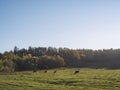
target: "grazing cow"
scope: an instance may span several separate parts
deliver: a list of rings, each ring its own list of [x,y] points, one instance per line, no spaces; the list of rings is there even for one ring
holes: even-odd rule
[[[47,73],[47,70],[45,70],[44,73]]]
[[[57,71],[56,70],[52,73],[55,74]]]
[[[77,70],[73,73],[75,74],[79,74],[79,70]]]

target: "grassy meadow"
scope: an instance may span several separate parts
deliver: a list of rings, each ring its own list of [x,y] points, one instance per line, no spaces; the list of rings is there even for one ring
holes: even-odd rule
[[[44,70],[38,71],[34,73],[32,71],[16,72],[15,73],[10,75],[8,74],[0,74],[0,90],[120,90],[120,71],[119,69],[117,70],[97,69],[81,68],[80,71],[80,73],[75,75],[73,74],[75,70],[78,70],[78,68],[72,68],[66,69],[60,68],[62,69],[52,69],[47,71],[47,73],[44,73]],[[54,70],[58,70],[57,71],[54,75]]]

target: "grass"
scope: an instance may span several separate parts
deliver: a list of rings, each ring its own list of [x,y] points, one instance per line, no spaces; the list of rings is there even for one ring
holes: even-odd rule
[[[71,68],[69,69],[57,69],[56,68],[57,72],[56,74],[53,74],[54,69],[50,70],[46,73],[45,74],[43,70],[35,72],[34,74],[32,71],[19,72],[13,73],[15,74],[9,75],[1,74],[0,77],[0,90],[120,90],[120,70],[114,70],[98,69],[94,69],[84,68],[80,69],[80,73],[75,75],[73,74],[75,70],[78,70],[75,68]]]

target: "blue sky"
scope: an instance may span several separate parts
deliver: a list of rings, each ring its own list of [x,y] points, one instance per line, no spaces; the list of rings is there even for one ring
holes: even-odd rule
[[[91,49],[116,48],[120,48],[120,0],[0,0],[0,52],[8,51],[13,49],[15,45],[19,48],[28,48],[29,46],[36,47],[40,46],[43,47],[48,47],[50,46],[59,48],[60,47],[64,47],[81,49],[84,48]]]

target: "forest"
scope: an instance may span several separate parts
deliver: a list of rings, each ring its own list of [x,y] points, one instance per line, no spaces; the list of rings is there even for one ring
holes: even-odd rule
[[[24,71],[33,70],[35,73],[37,70],[50,69],[63,67],[70,68],[98,68],[115,69],[120,69],[120,49],[103,49],[99,50],[85,49],[75,49],[63,48],[45,47],[33,47],[29,46],[28,49],[22,48],[23,49],[19,49],[16,45],[13,50],[4,52],[5,53],[0,53],[0,72],[5,72],[10,73],[16,71]]]

